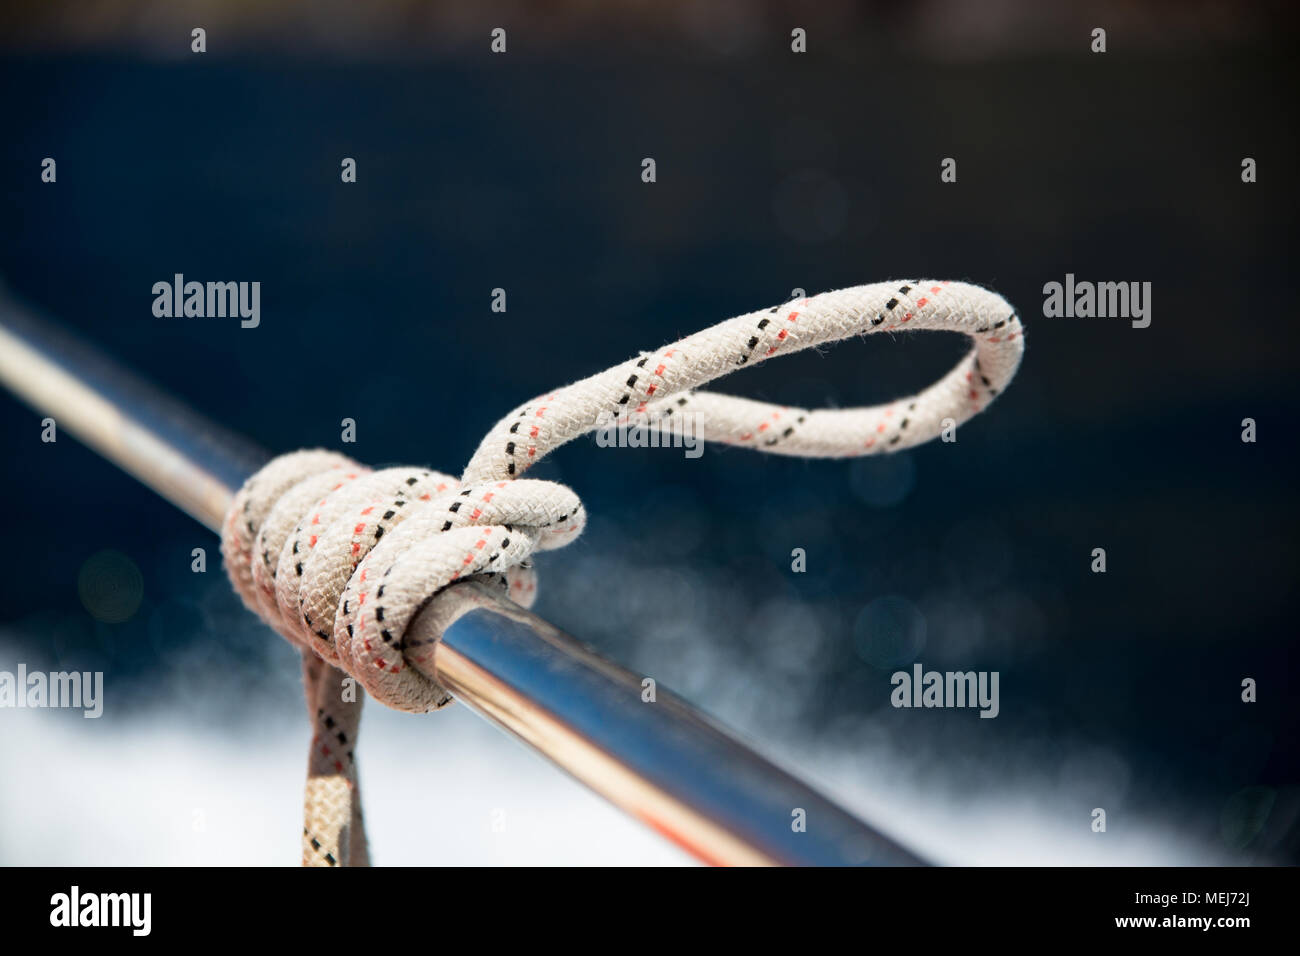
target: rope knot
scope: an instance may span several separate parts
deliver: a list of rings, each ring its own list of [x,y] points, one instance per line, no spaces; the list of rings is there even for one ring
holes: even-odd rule
[[[563,485],[529,478],[465,483],[436,471],[402,467],[371,470],[338,453],[316,450],[290,453],[273,460],[245,483],[235,498],[223,530],[223,552],[231,579],[245,603],[287,639],[348,673],[382,704],[413,713],[444,707],[452,698],[432,677],[433,643],[408,638],[406,630],[413,617],[442,587],[473,574],[496,574],[516,602],[529,607],[535,594],[535,575],[525,562],[533,551],[561,547],[580,535],[586,518],[577,495]]]

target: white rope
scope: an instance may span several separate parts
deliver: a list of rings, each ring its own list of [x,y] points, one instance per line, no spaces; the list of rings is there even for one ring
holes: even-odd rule
[[[1023,332],[1012,308],[998,295],[970,284],[924,280],[880,283],[835,291],[734,318],[520,406],[487,433],[460,480],[420,468],[368,469],[333,451],[300,451],[276,458],[252,477],[236,495],[223,527],[222,546],[229,575],[244,603],[302,650],[309,705],[315,724],[307,794],[304,863],[364,864],[366,855],[353,757],[360,703],[346,700],[344,680],[350,675],[384,705],[417,713],[443,707],[453,699],[432,677],[433,646],[406,639],[407,624],[440,588],[471,575],[495,574],[518,603],[531,605],[536,583],[525,562],[534,551],[563,546],[581,533],[586,517],[578,497],[564,485],[519,477],[551,450],[614,419],[678,430],[689,414],[700,438],[773,453],[813,457],[859,456],[911,447],[959,425],[986,407],[1014,376],[1023,351]],[[773,357],[860,335],[906,329],[951,330],[971,336],[975,346],[944,378],[913,396],[873,407],[809,411],[694,390],[713,379]]]

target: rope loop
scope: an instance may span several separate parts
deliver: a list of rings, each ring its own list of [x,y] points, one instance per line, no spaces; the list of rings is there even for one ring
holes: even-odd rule
[[[465,480],[517,477],[551,451],[614,418],[677,427],[690,415],[699,438],[771,453],[807,457],[852,457],[913,447],[940,435],[947,419],[958,426],[985,408],[1011,382],[1023,353],[1023,330],[1013,309],[997,294],[967,283],[927,280],[877,283],[829,292],[731,319],[519,406],[489,431],[466,468]],[[942,379],[915,395],[873,407],[806,410],[695,390],[710,381],[771,358],[859,336],[907,330],[957,331],[973,339],[974,348]]]

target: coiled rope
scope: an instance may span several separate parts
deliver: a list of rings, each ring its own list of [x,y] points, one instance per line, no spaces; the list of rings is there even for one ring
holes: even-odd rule
[[[414,712],[434,711],[452,701],[432,670],[433,644],[406,637],[409,621],[442,587],[471,575],[493,575],[524,607],[532,604],[536,582],[526,559],[535,551],[564,546],[582,532],[586,515],[577,496],[565,485],[519,477],[552,449],[613,421],[679,431],[689,415],[699,438],[772,453],[811,457],[849,457],[899,450],[923,443],[977,414],[1010,383],[1023,353],[1023,331],[1012,308],[997,294],[966,283],[919,281],[878,283],[830,292],[734,318],[519,406],[486,434],[460,479],[420,468],[369,469],[334,451],[299,451],[276,458],[250,478],[235,497],[223,526],[222,549],[229,576],[245,604],[303,652],[305,685],[314,728],[306,793],[303,862],[310,865],[365,865],[367,857],[354,755],[361,700],[355,682],[388,707]],[[694,390],[711,380],[770,358],[860,335],[906,329],[956,331],[971,337],[974,348],[942,379],[913,396],[873,407],[805,410]]]

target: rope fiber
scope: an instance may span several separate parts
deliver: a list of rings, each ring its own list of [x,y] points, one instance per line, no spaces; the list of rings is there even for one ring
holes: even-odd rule
[[[435,711],[453,700],[435,678],[432,643],[406,636],[409,622],[439,590],[470,575],[490,576],[524,607],[532,605],[537,583],[528,558],[536,551],[562,547],[580,535],[587,519],[579,498],[565,485],[520,476],[558,446],[614,421],[680,431],[689,417],[699,438],[771,453],[810,457],[852,457],[911,448],[963,423],[986,407],[1013,378],[1023,353],[1023,331],[1013,309],[997,294],[962,282],[915,281],[878,283],[829,292],[728,320],[517,407],[487,433],[459,479],[427,469],[404,467],[371,470],[336,452],[309,449],[278,456],[252,476],[236,494],[222,527],[222,549],[228,574],[245,604],[302,651],[308,708],[314,727],[305,800],[303,865],[365,865],[368,861],[354,756],[363,689],[387,706],[409,712]],[[913,396],[872,407],[808,410],[695,390],[718,377],[770,358],[861,335],[911,329],[961,332],[975,345],[945,377]]]

